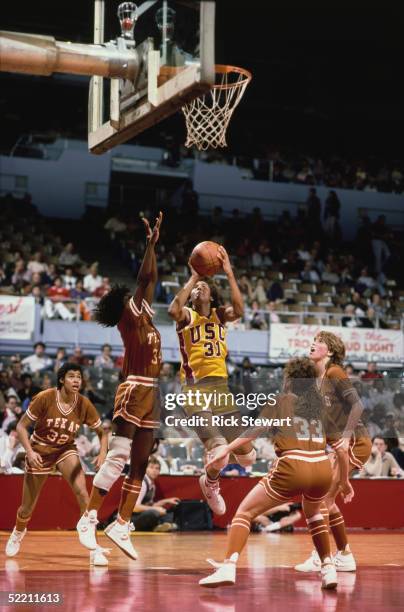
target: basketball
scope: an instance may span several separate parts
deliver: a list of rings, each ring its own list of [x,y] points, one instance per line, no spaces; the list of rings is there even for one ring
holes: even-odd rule
[[[196,245],[193,250],[190,257],[190,263],[199,275],[204,276],[212,276],[218,273],[222,268],[222,263],[218,257],[218,250],[219,246],[217,243],[210,241],[205,241]]]

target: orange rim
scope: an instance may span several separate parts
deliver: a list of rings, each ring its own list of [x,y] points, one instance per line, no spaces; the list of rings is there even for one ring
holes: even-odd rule
[[[244,78],[238,81],[233,83],[221,84],[216,84],[212,86],[212,88],[221,89],[230,89],[236,86],[241,86],[249,82],[252,78],[251,72],[246,69],[234,66],[228,65],[223,65],[219,64],[215,66],[216,74],[226,74],[235,73],[243,76]]]

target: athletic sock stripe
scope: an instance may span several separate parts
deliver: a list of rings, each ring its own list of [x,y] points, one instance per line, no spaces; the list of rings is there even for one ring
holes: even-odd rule
[[[232,527],[241,527],[247,529],[249,532],[250,530],[250,526],[244,525],[246,524],[236,522],[232,522],[231,528]]]
[[[140,492],[140,488],[139,487],[135,487],[127,483],[123,483],[122,486],[122,488],[125,488],[134,492]]]
[[[235,517],[232,522],[232,525],[235,521],[244,523],[248,525],[252,524],[251,523],[249,520],[237,517]]]
[[[122,485],[122,489],[128,491],[132,493],[139,493],[141,489],[138,487],[134,487],[130,485],[127,483],[123,483]]]
[[[334,527],[335,527],[339,525],[344,524],[344,519],[342,519],[336,522],[331,522],[329,523],[331,528]]]
[[[323,533],[327,533],[328,535],[328,531],[327,530],[323,528],[323,529],[315,531],[310,531],[310,535],[313,537],[317,536]]]
[[[313,529],[309,529],[311,535],[313,536],[318,535],[321,533],[328,533],[328,531],[323,524],[321,527]]]
[[[25,518],[21,517],[17,512],[17,516],[16,517],[18,521],[23,522],[28,522],[31,518],[32,515],[31,515],[28,517]]]

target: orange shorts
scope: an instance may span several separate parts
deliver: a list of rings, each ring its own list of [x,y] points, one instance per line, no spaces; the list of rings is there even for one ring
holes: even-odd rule
[[[77,448],[74,443],[65,445],[63,447],[56,449],[52,449],[49,446],[45,454],[39,444],[33,443],[31,442],[32,449],[36,452],[41,455],[42,461],[42,468],[31,467],[25,457],[25,472],[28,473],[38,475],[47,475],[55,473],[57,468],[58,463],[59,463],[71,455],[79,457]]]
[[[264,487],[265,491],[270,498],[280,504],[289,502],[297,495],[301,495],[309,501],[315,502],[320,501],[327,495],[332,481],[332,474],[331,465],[324,451],[311,451],[290,450],[283,453],[281,457],[277,458],[268,475],[262,478],[259,484]]]
[[[139,427],[151,429],[157,429],[160,425],[160,409],[158,399],[158,394],[157,379],[137,376],[129,376],[125,382],[119,385],[115,398],[113,420],[120,417],[127,421],[132,423]]]
[[[356,437],[354,434],[351,440],[348,452],[349,456],[349,467],[350,471],[362,468],[364,464],[368,461],[371,453],[372,443],[371,439],[367,436],[362,436]]]

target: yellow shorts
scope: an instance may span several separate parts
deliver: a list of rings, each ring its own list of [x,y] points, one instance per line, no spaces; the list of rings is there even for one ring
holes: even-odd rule
[[[203,413],[210,413],[214,415],[221,415],[239,413],[239,408],[235,403],[235,399],[228,385],[228,378],[208,377],[194,384],[184,384],[182,387],[182,393],[187,394],[189,399],[187,403],[183,408],[186,416]]]

